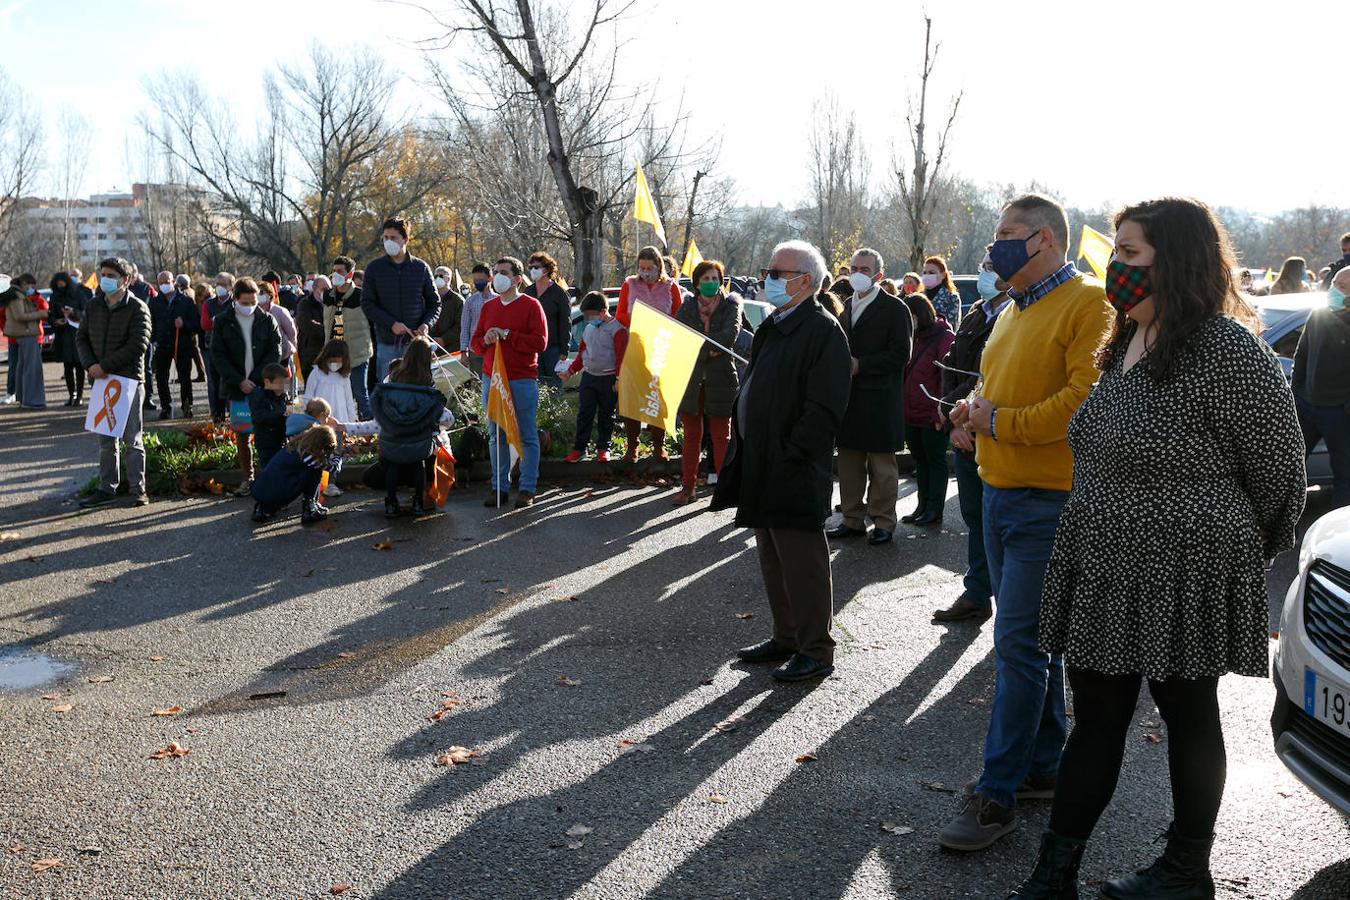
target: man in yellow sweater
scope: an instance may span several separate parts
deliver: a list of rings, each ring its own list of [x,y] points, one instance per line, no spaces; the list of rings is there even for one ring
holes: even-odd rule
[[[1017,800],[1052,798],[1066,731],[1063,659],[1040,652],[1038,634],[1042,586],[1059,518],[1072,482],[1072,460],[1067,441],[1067,424],[1098,377],[1093,357],[1110,323],[1111,313],[1101,284],[1083,277],[1066,259],[1069,236],[1066,212],[1052,200],[1032,193],[1005,205],[989,254],[996,273],[1009,284],[1012,301],[995,324],[981,362],[981,380],[970,399],[957,404],[951,415],[953,424],[974,434],[980,475],[984,483],[985,542],[996,603],[995,628],[996,684],[985,748],[983,772],[959,815],[939,834],[939,842],[950,850],[981,851],[1014,829]]]

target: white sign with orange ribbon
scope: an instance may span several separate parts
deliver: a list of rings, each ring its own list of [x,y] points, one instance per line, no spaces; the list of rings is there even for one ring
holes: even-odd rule
[[[93,383],[84,430],[103,436],[121,438],[124,433],[132,404],[137,392],[137,383],[135,379],[119,376],[109,376],[97,380]]]

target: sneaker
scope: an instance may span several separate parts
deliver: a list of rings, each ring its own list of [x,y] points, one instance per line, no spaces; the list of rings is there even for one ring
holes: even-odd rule
[[[96,490],[93,494],[81,500],[78,505],[82,509],[88,509],[108,504],[116,499],[116,494],[100,490]]]
[[[143,491],[135,495],[132,504],[135,507],[144,507],[150,505],[150,500],[146,492]]]
[[[343,492],[337,485],[330,482],[330,483],[326,488],[324,492],[324,497],[332,497],[334,498],[342,496]]]
[[[241,484],[239,488],[234,492],[233,496],[240,498],[248,497],[251,496],[252,479],[245,479]]]
[[[569,463],[577,463],[581,461],[583,457],[582,451],[577,450],[573,450],[565,457],[564,462]]]
[[[1010,833],[1016,828],[1016,815],[1014,810],[1005,807],[979,794],[973,794],[966,798],[958,816],[946,825],[939,834],[938,843],[946,849],[964,852],[973,852],[985,849]]]
[[[602,450],[596,453],[596,461],[600,463],[606,463],[610,462],[610,457],[608,451]]]
[[[274,513],[268,512],[259,504],[255,503],[254,510],[252,516],[252,521],[256,523],[264,523],[270,521],[274,518]]]
[[[3,405],[12,405],[18,402],[17,396],[13,394],[8,394],[10,395],[6,395],[3,401]]]

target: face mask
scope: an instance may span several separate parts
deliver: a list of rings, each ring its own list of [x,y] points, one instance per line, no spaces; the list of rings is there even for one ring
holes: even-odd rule
[[[334,361],[327,364],[328,370],[332,373],[336,373],[340,371],[342,364],[340,361]]]
[[[218,284],[215,288],[215,294],[218,299],[225,299],[228,295],[228,288]]]
[[[101,276],[99,282],[100,288],[105,295],[112,295],[118,291],[120,284],[119,279],[113,277]]]
[[[926,273],[921,276],[921,281],[925,288],[930,290],[937,287],[941,283],[942,279],[941,275],[934,273]]]
[[[653,283],[658,279],[658,274],[655,270],[651,271],[640,270],[638,274],[641,280],[647,283]]]
[[[991,246],[989,252],[991,263],[996,274],[1007,283],[1012,277],[1029,263],[1029,261],[1042,251],[1038,249],[1035,254],[1028,254],[1026,243],[1038,235],[1031,235],[1024,239],[1016,239],[996,240]]]
[[[314,285],[314,281],[306,281],[304,284],[304,288],[305,292],[309,292],[313,290]]]
[[[1114,260],[1109,263],[1104,286],[1108,301],[1120,312],[1127,313],[1152,294],[1149,267],[1133,266]]]
[[[595,327],[600,325],[604,321],[603,317],[586,317],[587,327]]]
[[[985,270],[981,269],[977,279],[977,290],[982,299],[986,300],[991,300],[1000,293],[996,285],[998,278],[997,274],[991,270]]]
[[[787,280],[779,278],[765,278],[763,292],[766,302],[775,307],[781,307],[790,302],[791,298],[787,290]]]
[[[1328,289],[1328,303],[1331,310],[1344,310],[1346,301],[1346,294],[1337,287],[1333,286]]]
[[[513,277],[500,273],[495,273],[492,280],[493,288],[498,294],[504,293],[510,290],[513,284]]]
[[[32,287],[27,287],[25,290],[25,295],[30,297],[36,294],[36,289]]]
[[[8,291],[11,285],[11,278],[6,275],[4,276],[0,276],[0,293]]]
[[[383,244],[385,252],[390,256],[396,256],[402,251],[403,246],[399,241],[392,239],[384,239]]]
[[[235,308],[238,313],[246,317],[250,317],[254,314],[256,307],[255,305],[245,305],[240,303],[236,303]]]
[[[344,287],[346,283],[346,277],[339,273],[334,273],[331,277],[332,284],[336,288]]]
[[[474,279],[473,284],[475,291],[481,293],[486,289],[488,282],[484,279]]]
[[[174,289],[173,284],[159,284],[159,289],[162,294],[169,294],[173,293]]]
[[[544,270],[538,267],[533,267],[529,269],[531,281],[538,281],[545,276]]]
[[[869,291],[873,284],[871,276],[860,272],[853,272],[848,277],[849,283],[853,289],[855,295],[860,295]]]
[[[708,281],[706,282],[701,282],[698,287],[699,293],[705,298],[711,298],[717,295],[720,289],[720,283]]]
[[[269,294],[259,294],[258,305],[265,309],[269,308],[273,301],[273,297]]]
[[[438,291],[443,291],[446,286],[446,280],[442,277],[436,277],[434,281],[435,286]]]

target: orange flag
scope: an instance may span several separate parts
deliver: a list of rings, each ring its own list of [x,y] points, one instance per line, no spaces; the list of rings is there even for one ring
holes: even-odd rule
[[[518,454],[523,456],[523,448],[512,395],[507,377],[501,342],[495,343],[495,354],[490,384],[487,410],[488,418],[502,430],[509,445],[514,448]]]
[[[92,270],[84,283],[85,287],[92,291],[98,286],[98,273]]]

